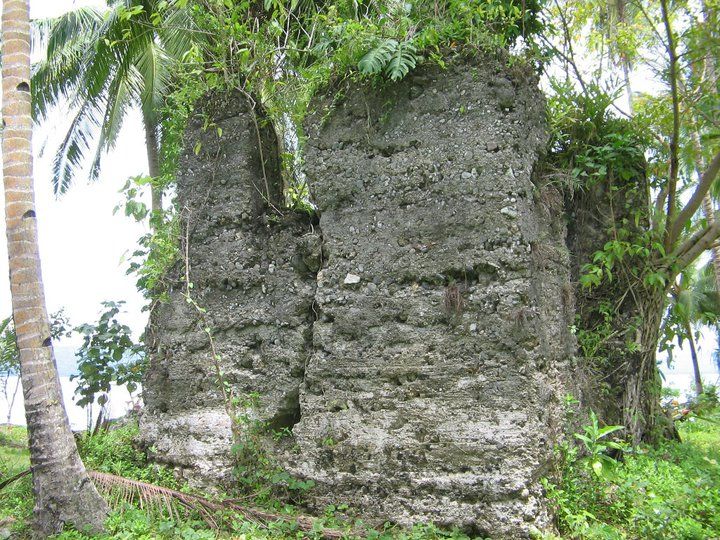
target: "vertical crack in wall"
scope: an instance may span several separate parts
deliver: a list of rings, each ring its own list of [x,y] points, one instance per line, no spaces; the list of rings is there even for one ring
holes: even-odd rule
[[[293,374],[297,382],[287,393],[283,400],[282,406],[278,408],[278,413],[268,421],[269,426],[274,429],[293,428],[302,418],[301,401],[301,394],[305,379],[307,364],[313,352],[313,335],[314,325],[319,316],[318,308],[316,300],[317,278],[323,264],[323,238],[318,225],[317,216],[313,213],[305,223],[305,232],[300,237],[289,239],[293,244],[287,247],[295,250],[290,260],[290,264],[297,275],[311,283],[312,293],[306,296],[305,313],[305,319],[300,331],[302,338],[301,352],[302,362],[294,368]],[[300,214],[299,218],[305,220],[306,215]]]

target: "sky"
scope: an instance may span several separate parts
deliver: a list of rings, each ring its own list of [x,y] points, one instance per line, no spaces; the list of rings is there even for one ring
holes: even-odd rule
[[[128,117],[116,146],[105,158],[99,180],[89,185],[85,171],[78,174],[71,189],[57,200],[51,192],[51,167],[54,154],[69,124],[70,112],[66,106],[56,112],[34,132],[34,173],[41,259],[48,311],[52,313],[64,308],[73,325],[97,321],[101,308],[101,302],[107,300],[126,300],[126,310],[123,321],[130,326],[138,337],[147,319],[141,311],[144,301],[135,288],[132,276],[125,276],[126,258],[135,248],[137,238],[146,232],[145,228],[120,214],[113,216],[113,208],[124,199],[119,192],[127,179],[147,172],[144,135],[139,115],[136,111]],[[31,0],[31,18],[53,17],[73,8],[84,6],[102,6],[104,2],[89,0]],[[4,220],[0,227],[0,317],[8,316],[11,310],[6,251]],[[76,336],[59,345],[76,345],[80,337]]]
[[[145,228],[120,214],[113,216],[113,209],[123,199],[119,191],[129,177],[147,173],[147,165],[143,130],[137,111],[131,113],[125,123],[116,146],[104,160],[99,180],[89,185],[86,174],[80,173],[68,193],[58,199],[53,196],[50,183],[53,154],[69,124],[70,111],[66,107],[54,112],[46,122],[35,130],[34,146],[35,160],[35,182],[40,248],[48,311],[52,313],[64,308],[72,323],[77,324],[96,321],[101,310],[101,302],[107,300],[126,300],[126,312],[122,321],[131,327],[138,338],[147,322],[141,309],[145,302],[135,288],[133,276],[126,276],[127,256],[135,249],[137,237],[147,232]],[[43,18],[56,16],[70,9],[83,6],[103,7],[104,2],[97,0],[31,0],[31,18]],[[4,223],[0,221],[0,319],[11,314]],[[710,359],[715,346],[714,335],[707,335],[700,342],[701,363],[711,383],[719,377]],[[687,354],[676,354],[676,362],[681,371],[688,371]],[[61,347],[79,344],[79,336],[58,343]]]

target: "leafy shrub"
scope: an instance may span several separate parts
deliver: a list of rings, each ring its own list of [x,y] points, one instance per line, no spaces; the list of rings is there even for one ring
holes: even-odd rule
[[[720,435],[720,413],[716,411],[707,421],[700,420],[684,422],[680,430],[686,442],[669,441],[656,448],[643,448],[631,454],[626,454],[622,462],[618,462],[611,476],[602,476],[590,473],[577,449],[566,445],[560,448],[562,465],[561,478],[556,482],[544,480],[548,497],[556,513],[556,524],[563,537],[588,539],[643,538],[699,539],[720,537],[720,464],[720,450],[717,445]]]
[[[126,325],[120,324],[116,318],[124,302],[102,302],[105,309],[97,324],[84,324],[74,329],[83,336],[83,343],[77,352],[79,373],[71,376],[69,380],[77,380],[76,394],[81,396],[77,402],[81,407],[94,402],[96,394],[101,393],[98,401],[102,406],[107,398],[105,393],[110,391],[112,383],[126,385],[129,392],[134,392],[141,381],[145,363],[144,347],[134,343],[131,337],[131,329]]]
[[[717,408],[720,403],[720,398],[718,394],[718,387],[714,385],[705,385],[703,393],[697,396],[697,406],[700,411],[713,410]]]

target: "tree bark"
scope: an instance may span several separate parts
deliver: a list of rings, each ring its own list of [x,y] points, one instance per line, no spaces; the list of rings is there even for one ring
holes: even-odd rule
[[[150,119],[147,115],[143,114],[143,119],[146,137],[146,150],[148,162],[149,174],[151,178],[157,178],[161,175],[160,166],[160,158],[158,134],[158,129],[156,123]],[[162,189],[154,185],[151,185],[151,212],[159,214],[162,210]]]
[[[626,96],[628,104],[628,114],[632,115],[634,111],[634,107],[633,98],[630,75],[631,73],[631,64],[627,52],[620,50],[619,54],[624,78]],[[616,7],[618,18],[618,22],[620,25],[624,25],[626,21],[626,0],[616,0]]]
[[[717,295],[720,297],[720,247],[714,244],[710,250],[711,261],[713,268],[715,280],[715,286]],[[709,225],[715,224],[715,218],[712,200],[709,194],[703,198],[703,210]]]
[[[695,342],[690,323],[686,319],[685,324],[685,332],[687,333],[689,345],[690,347],[691,357],[694,373],[694,382],[696,394],[699,396],[703,393],[703,388]]]
[[[659,425],[660,411],[661,381],[656,362],[656,354],[666,293],[663,289],[647,289],[642,296],[640,311],[641,320],[640,335],[640,351],[629,358],[624,379],[626,383],[622,400],[623,406],[623,423],[635,444],[642,442],[652,442],[660,437],[660,430],[663,426]]]
[[[35,501],[34,514],[34,530],[37,537],[44,538],[60,531],[66,522],[79,529],[102,530],[108,508],[90,480],[80,459],[64,406],[53,351],[41,277],[32,173],[32,135],[30,89],[30,33],[28,0],[5,0],[3,4],[2,25],[2,44],[3,138],[2,142],[6,224],[12,303],[24,396]]]

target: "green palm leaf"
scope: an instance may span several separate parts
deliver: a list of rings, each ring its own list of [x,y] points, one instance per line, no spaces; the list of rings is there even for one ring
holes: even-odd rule
[[[193,24],[189,12],[172,1],[167,3],[154,0],[110,0],[105,11],[88,8],[78,9],[55,19],[38,22],[36,26],[39,40],[47,44],[47,54],[33,69],[33,109],[36,120],[41,120],[62,101],[67,100],[76,112],[69,129],[59,148],[53,164],[53,187],[56,194],[64,192],[82,167],[92,146],[95,150],[89,171],[91,180],[98,179],[102,155],[114,146],[127,112],[136,105],[141,108],[145,126],[159,136],[161,111],[172,84],[177,65],[201,38]]]

